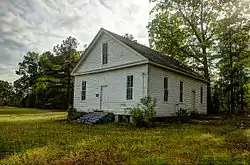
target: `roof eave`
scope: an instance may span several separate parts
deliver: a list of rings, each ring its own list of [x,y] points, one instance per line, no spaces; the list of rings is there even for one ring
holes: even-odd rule
[[[209,81],[202,77],[199,77],[185,72],[175,69],[171,67],[166,66],[152,61],[149,61],[149,65],[150,64],[163,68],[170,70],[174,72],[182,74],[188,76],[188,77],[192,77],[193,78],[204,82],[209,83]]]

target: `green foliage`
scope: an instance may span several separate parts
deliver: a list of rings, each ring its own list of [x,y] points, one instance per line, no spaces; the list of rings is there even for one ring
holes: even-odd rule
[[[216,45],[216,49],[218,52],[218,59],[217,66],[219,70],[219,76],[216,81],[215,91],[214,98],[217,102],[217,108],[221,111],[226,111],[230,115],[236,115],[240,112],[246,111],[248,99],[247,96],[248,91],[246,87],[249,80],[249,65],[247,62],[250,57],[249,42],[250,44],[249,23],[238,14],[238,10],[245,10],[243,6],[238,5],[237,10],[231,12],[223,19],[222,19],[216,30],[219,35],[218,40],[218,44]]]
[[[176,115],[176,117],[186,117],[190,116],[190,112],[189,109],[179,108],[181,109],[177,110]]]
[[[250,82],[247,83],[247,85],[246,83],[244,87],[245,91],[245,103],[247,108],[248,106],[248,109],[247,109],[250,114],[250,107],[249,109],[250,105]]]
[[[143,126],[144,124],[144,116],[143,116],[144,114],[141,108],[139,107],[140,106],[131,108],[127,109],[131,112],[129,112],[133,120],[133,123],[137,126]]]
[[[209,79],[210,77],[209,72],[209,68],[211,65],[210,60],[213,58],[211,53],[213,41],[215,38],[214,26],[217,24],[217,19],[221,17],[222,10],[225,3],[221,1],[211,0],[213,1],[193,0],[188,1],[184,0],[168,0],[164,2],[160,0],[152,0],[156,4],[150,13],[154,16],[154,19],[149,23],[148,27],[149,31],[149,37],[150,45],[155,48],[159,51],[167,54],[174,57],[180,61],[191,65],[197,71],[203,73],[204,76]]]
[[[137,42],[137,40],[135,40],[133,35],[131,34],[126,33],[123,37],[132,41]]]
[[[229,143],[235,147],[233,148],[242,149],[249,149],[250,147],[250,136],[249,136],[243,131],[239,130],[228,134],[226,137],[225,141]]]
[[[217,164],[235,165],[247,165],[249,162],[250,161],[241,157],[224,156],[218,156],[210,155],[206,155],[204,156],[203,156],[199,163],[200,164],[206,165]]]
[[[87,113],[83,112],[77,112],[77,110],[72,106],[70,106],[67,111],[67,120],[71,122],[72,121],[78,119],[80,117],[81,117]]]
[[[19,79],[14,82],[14,88],[16,92],[15,97],[19,102],[14,105],[26,107],[47,108],[53,109],[54,108],[67,109],[69,104],[72,104],[73,98],[73,79],[70,74],[72,70],[76,64],[81,54],[76,50],[78,43],[76,39],[72,37],[67,37],[62,43],[54,47],[54,53],[47,51],[41,54],[34,52],[28,52],[24,57],[23,61],[19,63],[19,67],[16,73],[21,76]]]
[[[250,129],[237,129],[231,121],[225,124],[221,120],[219,124],[213,124],[219,121],[201,121],[195,124],[185,124],[181,125],[169,124],[165,126],[157,127],[150,129],[139,128],[137,129],[131,129],[127,127],[118,126],[115,124],[105,124],[92,126],[69,123],[66,120],[67,116],[66,112],[61,112],[46,110],[42,113],[43,110],[14,108],[4,108],[0,110],[6,112],[0,115],[0,165],[25,164],[153,164],[229,164],[250,164],[249,156],[250,150],[238,147],[236,150],[235,144],[226,140],[234,137],[243,133],[250,138]]]
[[[133,124],[136,126],[144,126],[151,127],[153,125],[153,121],[155,116],[155,113],[156,99],[154,99],[150,97],[143,97],[145,98],[141,98],[140,102],[141,103],[136,106],[138,107],[128,108],[128,109],[131,116],[133,120]]]
[[[200,118],[201,115],[196,111],[191,111],[190,114],[190,118],[196,119]]]
[[[179,109],[178,109],[175,115],[177,121],[180,122],[185,122],[190,119],[190,110],[188,109],[181,108]]]
[[[4,81],[0,80],[0,106],[13,105],[14,105],[15,101],[14,103],[14,93],[15,95],[14,90],[12,84],[7,82],[8,81]]]
[[[246,1],[238,0],[221,1],[213,0],[208,1],[200,0],[168,0],[164,1],[158,0],[152,0],[155,5],[151,12],[153,19],[148,25],[150,46],[161,52],[169,55],[190,66],[196,71],[202,73],[207,80],[211,80],[211,75],[216,78],[214,83],[217,89],[213,90],[214,93],[213,98],[214,104],[211,103],[211,93],[210,84],[208,84],[207,95],[209,112],[214,113],[215,109],[219,110],[223,109],[236,114],[241,108],[241,112],[246,106],[246,93],[243,87],[249,79],[249,64],[250,56],[248,47],[249,45],[249,25],[250,3]],[[216,93],[218,88],[220,88],[219,95]]]

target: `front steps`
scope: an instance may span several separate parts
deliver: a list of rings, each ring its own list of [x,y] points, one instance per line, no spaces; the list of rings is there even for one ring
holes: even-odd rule
[[[76,120],[76,122],[80,123],[91,124],[100,124],[112,122],[114,121],[114,115],[112,113],[108,113],[101,111],[94,111],[96,112],[91,112],[87,114],[84,115]]]

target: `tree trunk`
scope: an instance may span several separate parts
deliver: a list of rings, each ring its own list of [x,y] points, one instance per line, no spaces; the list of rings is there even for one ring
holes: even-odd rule
[[[210,76],[209,71],[207,58],[206,53],[206,49],[203,45],[202,50],[203,54],[203,58],[204,64],[203,62],[204,68],[204,77],[209,81],[207,85],[207,110],[208,114],[212,114],[215,113],[215,110],[213,109],[211,97],[211,91]]]
[[[70,82],[71,76],[72,75],[68,74],[67,87],[67,105],[66,103],[67,108],[69,108],[70,100]]]
[[[244,97],[243,87],[241,84],[240,89],[240,106],[241,108],[240,109],[242,113],[244,109],[243,99],[244,101],[243,97]]]
[[[213,109],[211,97],[211,91],[210,76],[208,70],[208,68],[203,69],[205,70],[205,75],[204,73],[205,78],[207,78],[209,82],[207,85],[207,108],[208,114],[214,114],[215,112],[215,110]]]
[[[230,46],[229,54],[230,58],[230,106],[231,104],[230,109],[231,116],[233,114],[235,114],[234,99],[234,91],[233,78],[234,74],[233,76],[233,59],[232,48],[232,44],[230,40],[229,46]],[[229,36],[231,40],[231,30],[231,29],[229,29]]]

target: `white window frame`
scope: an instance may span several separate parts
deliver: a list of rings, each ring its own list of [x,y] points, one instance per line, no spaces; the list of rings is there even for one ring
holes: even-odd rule
[[[126,78],[126,100],[133,100],[133,95],[134,81],[134,76],[132,75],[127,75]],[[131,82],[129,82],[129,77],[132,77],[132,85]],[[129,96],[132,96],[128,98],[129,94],[128,96],[129,93],[127,92],[130,91],[131,89],[131,95]]]
[[[169,87],[169,80],[168,76],[164,76],[163,81],[163,89],[164,87],[163,92],[163,100],[164,102],[168,102],[169,100],[169,89],[168,91]],[[167,92],[167,96],[165,101],[165,99],[165,92]],[[167,82],[165,85],[165,80],[167,80]]]
[[[102,65],[104,65],[108,64],[108,43],[107,42],[103,42],[102,45]],[[106,51],[107,51],[105,55],[104,52],[104,45],[107,45]]]
[[[83,80],[81,85],[81,88],[82,90],[81,90],[81,99],[83,101],[86,100],[86,88],[87,88],[87,84],[86,83],[86,81]],[[85,97],[83,98],[83,96]],[[83,87],[85,87],[83,88]],[[83,94],[84,93],[84,95]],[[85,85],[84,85],[85,84]],[[84,88],[85,88],[85,89]]]
[[[185,81],[181,80],[179,82],[179,102],[182,103],[184,102],[184,82]],[[181,82],[182,84],[182,91],[181,88]]]

